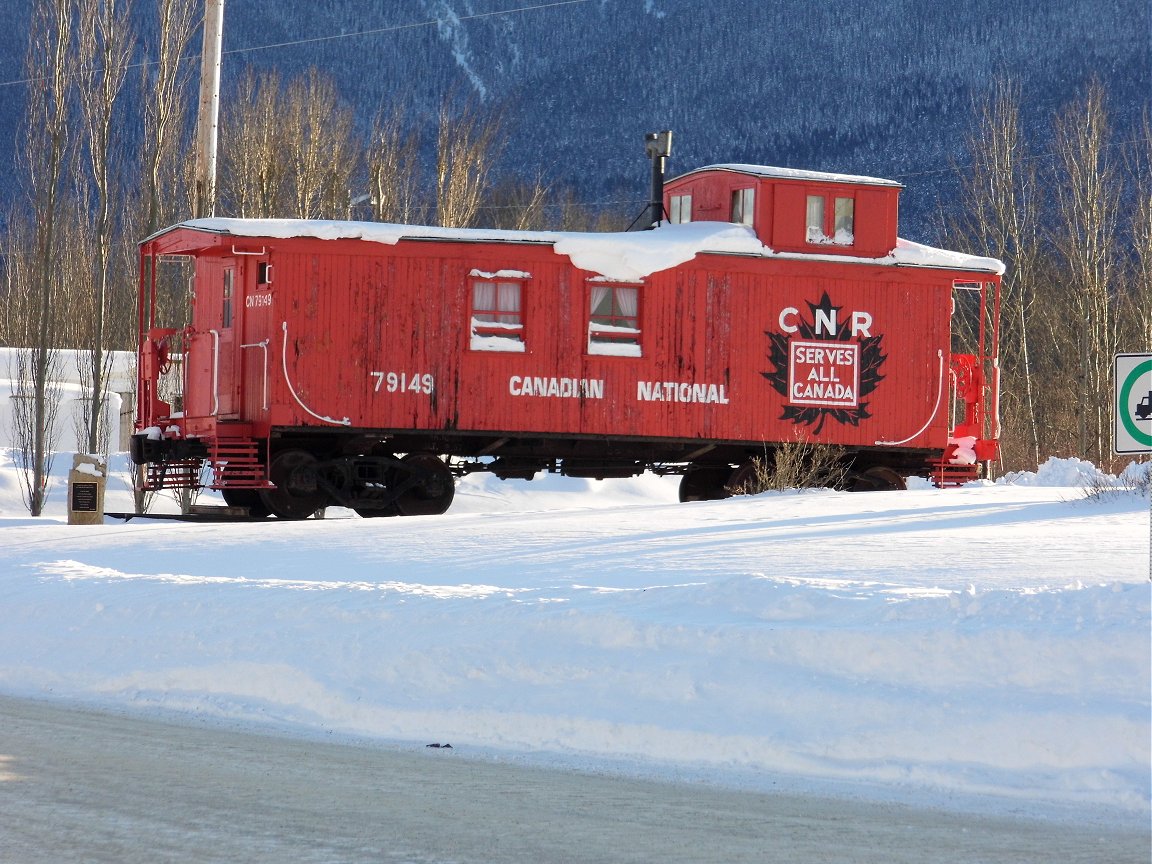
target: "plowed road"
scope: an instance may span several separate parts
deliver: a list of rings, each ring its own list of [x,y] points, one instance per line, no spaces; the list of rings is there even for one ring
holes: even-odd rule
[[[359,862],[546,864],[553,862],[692,862],[789,862],[876,862],[882,864],[1057,862],[1148,862],[1150,837],[1136,828],[1077,826],[934,812],[890,805],[742,792],[527,767],[466,757],[460,750],[393,749],[344,745],[126,717],[39,702],[0,698],[0,860],[6,864],[105,862],[109,864]]]

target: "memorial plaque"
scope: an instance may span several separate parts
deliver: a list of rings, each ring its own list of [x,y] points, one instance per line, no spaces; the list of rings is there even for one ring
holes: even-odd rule
[[[71,511],[79,513],[92,513],[98,511],[98,482],[73,482],[71,489]]]

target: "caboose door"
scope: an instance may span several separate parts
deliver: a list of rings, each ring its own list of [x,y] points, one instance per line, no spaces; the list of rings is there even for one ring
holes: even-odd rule
[[[189,408],[194,416],[215,416],[220,419],[233,419],[237,417],[239,402],[235,338],[238,308],[236,300],[240,277],[236,261],[224,259],[201,260],[197,271],[193,344],[196,379],[207,384],[194,395],[189,393]]]
[[[270,352],[273,313],[272,266],[266,254],[243,259],[242,321],[237,332],[240,343],[238,377],[241,418],[247,422],[256,422],[267,419],[270,395]]]

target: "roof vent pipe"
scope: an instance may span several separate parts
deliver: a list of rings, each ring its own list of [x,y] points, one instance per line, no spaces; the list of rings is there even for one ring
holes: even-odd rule
[[[645,146],[646,154],[652,162],[651,196],[649,210],[651,220],[650,227],[655,228],[664,220],[665,214],[663,199],[663,192],[665,168],[665,162],[671,151],[672,133],[669,129],[664,131],[645,134]]]

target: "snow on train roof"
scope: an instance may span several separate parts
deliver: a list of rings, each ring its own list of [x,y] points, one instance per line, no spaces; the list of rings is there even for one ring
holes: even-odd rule
[[[933,248],[898,238],[896,248],[883,258],[857,258],[848,256],[776,252],[763,244],[751,228],[731,223],[701,222],[661,226],[654,230],[607,233],[579,233],[470,228],[453,228],[368,222],[282,219],[207,218],[188,221],[175,226],[239,237],[280,238],[356,239],[393,245],[403,240],[421,239],[454,242],[497,242],[552,245],[556,253],[569,257],[575,266],[616,280],[636,280],[686,262],[703,253],[904,266],[965,270],[1002,274],[1005,266],[998,260]]]
[[[903,185],[896,181],[868,176],[844,174],[749,164],[727,163],[700,167],[677,177],[671,182],[700,173],[712,171],[727,171],[774,179],[809,181],[815,182],[879,186],[903,188]]]

